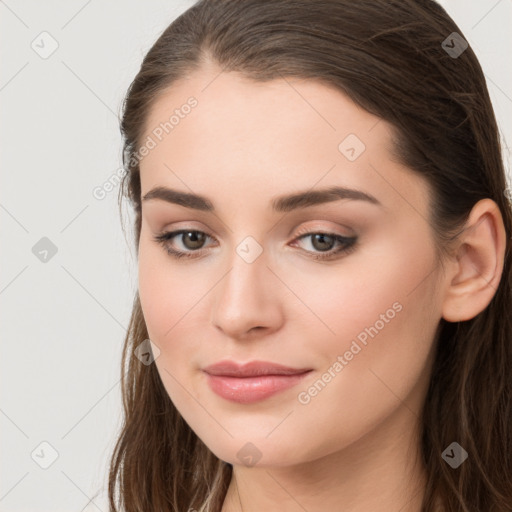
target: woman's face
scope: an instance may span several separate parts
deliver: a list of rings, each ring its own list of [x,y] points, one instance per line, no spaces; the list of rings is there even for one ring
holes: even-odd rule
[[[155,363],[170,398],[191,428],[218,457],[233,464],[284,466],[310,461],[348,448],[364,437],[393,429],[395,436],[405,435],[417,421],[428,382],[435,331],[441,317],[442,294],[428,214],[428,183],[391,159],[391,132],[388,124],[360,108],[336,89],[311,81],[290,78],[257,84],[234,73],[222,73],[216,68],[204,68],[167,90],[155,103],[145,126],[141,179],[142,213],[139,255],[139,293],[150,339],[159,349]],[[250,378],[210,377],[203,369],[226,359],[242,364],[257,360],[310,371],[299,377]],[[359,191],[357,195],[325,194],[333,186]],[[178,229],[186,232],[158,241],[155,237]],[[154,193],[154,189],[171,188],[175,193]],[[186,253],[178,259],[165,249]],[[186,205],[177,193],[188,197]]]

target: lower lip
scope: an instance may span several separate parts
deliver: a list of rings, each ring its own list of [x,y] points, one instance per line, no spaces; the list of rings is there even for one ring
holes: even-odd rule
[[[267,398],[277,393],[292,387],[302,380],[305,376],[309,375],[310,371],[299,374],[289,375],[269,375],[243,378],[223,376],[217,376],[206,374],[208,383],[211,389],[218,395],[225,399],[242,404],[247,404],[257,402]]]

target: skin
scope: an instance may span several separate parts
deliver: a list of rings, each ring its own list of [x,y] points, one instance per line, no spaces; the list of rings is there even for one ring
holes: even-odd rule
[[[426,180],[391,159],[391,126],[360,108],[336,89],[311,81],[287,78],[259,84],[234,73],[222,73],[213,65],[205,65],[183,81],[174,84],[155,102],[145,125],[144,139],[193,95],[199,103],[141,162],[141,196],[160,185],[209,197],[216,213],[201,212],[157,199],[143,201],[139,254],[139,289],[141,304],[151,340],[161,351],[155,362],[167,392],[186,422],[217,457],[234,465],[234,473],[222,511],[277,511],[281,512],[339,510],[354,512],[381,510],[419,511],[425,483],[425,471],[420,463],[418,443],[419,416],[429,381],[436,329],[442,317],[451,322],[472,318],[490,303],[502,274],[506,234],[496,203],[487,198],[475,205],[456,249],[443,268],[436,262],[432,228],[428,225],[429,189]],[[243,362],[256,359],[314,369],[299,385],[254,404],[235,404],[211,392],[201,368],[225,358]],[[383,206],[355,200],[338,200],[283,214],[271,211],[270,202],[275,196],[333,185],[346,186],[374,195]],[[297,397],[319,379],[364,329],[374,325],[397,302],[402,307],[350,361],[305,405]],[[173,259],[154,238],[158,233],[186,228],[207,233],[199,258]],[[298,239],[298,231],[359,237],[355,251],[321,262],[310,257],[323,251],[311,236]],[[355,161],[349,161],[337,147],[348,134],[355,134],[367,147]],[[254,238],[264,252],[249,264],[235,250],[248,235]],[[236,455],[250,441],[261,455],[256,465],[247,465]],[[193,241],[178,234],[168,245],[183,251],[196,251]],[[328,253],[339,246],[330,244]]]

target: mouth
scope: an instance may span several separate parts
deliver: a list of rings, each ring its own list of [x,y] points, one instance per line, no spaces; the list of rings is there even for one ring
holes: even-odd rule
[[[246,363],[238,363],[234,361],[225,360],[203,368],[203,371],[211,375],[217,376],[238,377],[242,378],[249,377],[272,375],[285,376],[301,374],[312,369],[310,368],[294,368],[275,363],[263,361],[253,361]]]
[[[261,401],[296,385],[306,376],[310,374],[313,370],[309,368],[293,368],[274,363],[259,361],[254,361],[244,365],[230,361],[225,361],[204,368],[203,371],[206,375],[208,385],[213,392],[227,400],[242,404],[247,404]]]

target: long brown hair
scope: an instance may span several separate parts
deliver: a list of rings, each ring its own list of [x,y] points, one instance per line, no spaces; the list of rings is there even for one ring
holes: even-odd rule
[[[200,0],[171,23],[148,52],[125,98],[121,128],[124,141],[123,163],[126,171],[118,200],[128,197],[135,214],[134,244],[138,248],[141,224],[140,171],[137,155],[148,113],[158,94],[208,61],[217,63],[224,72],[236,71],[255,81],[263,82],[284,77],[297,77],[320,81],[339,89],[367,111],[389,122],[396,130],[393,152],[400,162],[427,179],[433,191],[430,220],[437,249],[443,254],[464,224],[475,202],[490,197],[500,208],[508,237],[502,279],[488,307],[471,320],[453,323],[441,319],[438,329],[435,363],[422,415],[421,452],[428,479],[421,511],[430,512],[439,504],[447,511],[503,512],[512,510],[512,256],[510,250],[512,217],[497,125],[482,70],[471,47],[466,47],[462,32],[441,6],[430,0]],[[188,426],[167,395],[155,365],[143,365],[133,354],[137,345],[149,337],[137,293],[123,350],[122,379],[124,423],[112,455],[109,478],[110,511],[149,512],[220,511],[232,474],[232,466],[216,457]],[[469,453],[469,459],[453,470],[442,458],[442,452],[455,440]]]

